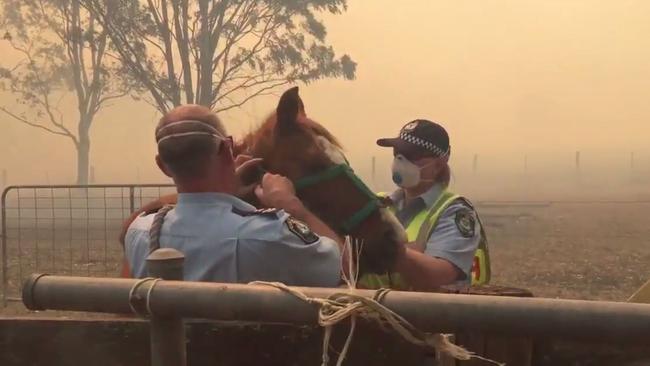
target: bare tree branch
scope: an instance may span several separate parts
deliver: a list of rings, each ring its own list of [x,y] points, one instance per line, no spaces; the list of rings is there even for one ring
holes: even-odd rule
[[[153,14],[156,25],[159,29],[159,34],[162,39],[164,47],[164,58],[167,69],[167,80],[169,84],[168,88],[171,90],[172,102],[176,105],[180,104],[180,91],[176,82],[175,62],[171,36],[171,25],[169,20],[167,4],[167,0],[161,0],[159,9],[154,5],[152,0],[148,0],[149,10]]]
[[[266,94],[269,88],[280,87],[279,82],[309,81],[329,77],[354,78],[354,62],[347,56],[337,58],[331,47],[325,43],[325,28],[316,15],[325,12],[337,14],[346,9],[346,0],[308,0],[297,2],[288,2],[245,0],[80,0],[107,30],[112,46],[126,71],[138,84],[138,88],[146,90],[161,112],[182,103],[196,103],[223,108],[240,105],[253,97]]]
[[[70,138],[76,145],[77,141],[76,136],[71,134],[67,131],[56,130],[45,126],[41,124],[32,122],[10,111],[4,107],[0,107],[0,111],[11,117],[15,120],[22,123],[35,128],[43,130],[56,135],[63,136]]]
[[[137,60],[136,55],[138,54],[132,46],[126,34],[120,31],[116,25],[107,19],[108,15],[101,10],[102,0],[98,3],[94,0],[84,1],[85,6],[102,24],[102,26],[106,28],[115,48],[118,52],[121,61],[136,78],[145,85],[155,101],[156,108],[162,111],[167,111],[168,108],[166,100],[170,100],[165,90],[161,89],[155,79],[149,77],[150,73],[147,69],[146,64],[147,60]]]
[[[245,98],[240,101],[236,103],[232,103],[229,105],[216,109],[216,113],[224,112],[234,108],[239,108],[252,99],[259,96],[268,94],[266,93],[276,88],[285,85],[292,83],[287,80],[282,80],[282,81],[259,89]]]
[[[25,111],[20,113],[6,107],[0,107],[0,111],[20,123],[55,135],[68,137],[73,143],[77,152],[77,183],[87,183],[89,163],[90,129],[95,116],[108,101],[127,95],[132,88],[125,78],[116,72],[119,62],[107,54],[109,38],[107,29],[85,9],[80,6],[80,0],[3,0],[1,18],[10,8],[13,12],[12,18],[2,18],[15,36],[5,37],[11,47],[19,53],[22,59],[11,69],[1,68],[0,78],[6,80],[7,90],[16,96],[20,104],[25,106]],[[66,96],[75,98],[77,113],[75,117],[65,116],[58,107]],[[72,120],[76,122],[76,128],[70,128],[63,122]]]
[[[192,78],[190,57],[188,31],[188,13],[189,5],[187,0],[173,1],[174,7],[174,21],[176,33],[176,41],[182,66],[182,72],[184,83],[183,88],[186,94],[186,103],[195,103],[195,97],[193,89],[193,82]]]

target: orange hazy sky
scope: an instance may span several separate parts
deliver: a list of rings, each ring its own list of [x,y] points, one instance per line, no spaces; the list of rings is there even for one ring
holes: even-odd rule
[[[351,0],[346,14],[326,17],[329,41],[339,53],[348,53],[359,63],[356,81],[327,80],[300,87],[310,117],[324,124],[341,139],[353,164],[365,167],[372,154],[387,162],[390,154],[373,145],[378,137],[396,134],[401,125],[412,119],[421,117],[439,121],[450,131],[454,152],[453,161],[459,170],[467,168],[473,154],[478,153],[499,166],[514,166],[524,153],[539,161],[553,157],[570,157],[574,150],[582,150],[604,161],[624,160],[634,149],[640,158],[650,154],[647,141],[650,134],[650,1],[640,0],[445,0],[411,0],[398,2],[385,0]],[[153,129],[158,116],[150,107],[125,100],[101,112],[92,130],[91,162],[96,168],[97,180],[103,182],[135,181],[138,170],[142,181],[161,181],[154,164]],[[44,183],[48,177],[53,184],[74,181],[75,158],[72,144],[63,138],[52,136],[16,123],[4,117],[0,119],[0,167],[8,170],[11,183]],[[221,116],[235,137],[258,122],[273,108],[278,97],[265,97],[248,104],[244,109]],[[0,51],[7,55],[6,46],[0,42]],[[11,102],[5,95],[0,100],[4,105]]]

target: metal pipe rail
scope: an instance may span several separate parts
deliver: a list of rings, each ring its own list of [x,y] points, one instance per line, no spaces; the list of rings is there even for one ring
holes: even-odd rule
[[[382,303],[404,317],[421,330],[431,332],[451,332],[466,331],[535,336],[549,336],[583,340],[632,343],[647,343],[650,338],[650,305],[625,303],[467,295],[407,292],[394,291],[387,294]],[[151,312],[156,316],[270,323],[315,324],[317,319],[317,308],[275,288],[261,286],[160,280],[150,292],[152,282],[142,283],[133,293],[138,302],[134,306],[142,310],[149,295]],[[138,280],[133,279],[95,278],[33,275],[23,286],[23,303],[30,310],[58,310],[115,313],[131,313],[128,295]],[[326,297],[343,289],[297,288],[309,296]],[[371,297],[375,291],[355,290],[359,294]]]

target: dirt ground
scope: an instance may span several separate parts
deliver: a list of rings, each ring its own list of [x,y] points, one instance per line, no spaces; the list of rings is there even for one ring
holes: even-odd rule
[[[549,205],[531,206],[522,205],[506,207],[499,205],[485,205],[479,209],[488,231],[493,274],[492,283],[529,289],[538,297],[597,300],[625,301],[640,286],[650,278],[650,219],[648,215],[650,203],[592,203],[577,204],[555,203]]]
[[[492,264],[492,283],[531,290],[536,297],[597,300],[624,301],[650,277],[650,219],[647,215],[650,210],[650,203],[580,203],[522,204],[484,203],[478,208],[488,234]],[[42,237],[47,235],[47,231],[41,233],[39,271],[35,266],[33,248],[23,242],[22,253],[22,274],[18,270],[17,251],[10,246],[8,253],[10,294],[19,297],[20,275],[25,277],[33,271],[64,274],[93,275],[117,274],[120,249],[113,247],[112,237],[115,233],[114,228],[100,231],[92,246],[81,245],[86,235],[93,237],[93,230],[77,237],[72,246],[64,244],[66,237],[59,236],[56,248],[60,251],[53,262],[48,249],[52,244]],[[13,315],[26,313],[20,303],[11,303],[9,307],[0,310],[0,315]]]

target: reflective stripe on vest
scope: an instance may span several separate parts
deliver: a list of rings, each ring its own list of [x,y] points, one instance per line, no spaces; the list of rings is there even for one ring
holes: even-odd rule
[[[432,207],[417,214],[409,224],[406,229],[407,238],[410,244],[417,250],[423,252],[426,247],[428,240],[435,229],[441,215],[453,202],[460,199],[473,209],[473,205],[465,198],[445,190],[438,198]],[[486,284],[490,279],[490,267],[489,254],[486,237],[483,226],[477,213],[477,217],[481,229],[479,245],[475,253],[471,273],[471,281],[472,285]],[[372,274],[364,275],[359,282],[365,287],[370,288],[390,287],[392,288],[406,290],[408,286],[398,273],[389,273],[391,274],[379,275]],[[386,196],[386,193],[380,193],[379,196]]]

